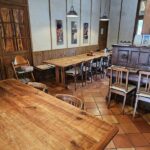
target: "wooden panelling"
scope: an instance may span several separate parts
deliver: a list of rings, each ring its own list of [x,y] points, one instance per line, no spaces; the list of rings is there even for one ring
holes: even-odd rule
[[[130,64],[132,67],[136,67],[136,66],[138,63],[138,59],[137,59],[139,55],[139,51],[131,51]]]
[[[117,45],[119,46],[113,46],[112,63],[114,65],[119,65],[123,66],[130,67],[138,69],[150,70],[150,48],[142,47],[133,47],[135,46],[128,47],[124,47]]]
[[[0,0],[0,3],[7,4],[8,4],[12,5],[10,4],[14,5],[14,4],[22,6],[20,5],[24,6],[22,5],[27,5],[27,0]]]
[[[33,59],[34,65],[37,65],[42,64],[43,61],[46,60],[57,58],[65,57],[69,56],[73,56],[89,52],[90,51],[94,51],[99,50],[99,46],[98,45],[94,45],[94,46],[81,47],[66,49],[51,50],[45,51],[33,52]]]
[[[145,52],[141,52],[139,56],[139,64],[142,65],[148,65],[149,63],[149,56],[150,54],[149,54]]]
[[[0,28],[5,30],[4,35],[1,31],[0,38],[0,54],[1,64],[0,69],[2,73],[2,79],[7,78],[12,78],[13,76],[13,71],[12,66],[11,64],[14,59],[16,55],[21,55],[28,59],[32,65],[31,49],[32,51],[31,45],[30,30],[29,26],[28,9],[27,0],[0,0],[0,5],[1,11],[0,16],[2,28]],[[10,47],[9,42],[8,46],[9,50],[8,52],[6,48],[7,43],[6,43],[2,41],[6,41],[9,39],[13,39],[14,43],[14,47],[9,48]],[[10,12],[8,16],[3,14],[2,11],[3,13],[2,9],[5,10],[10,10]],[[13,27],[12,30],[9,30],[4,28],[6,27],[4,26],[8,24],[11,25]],[[4,16],[6,16],[10,18],[11,19],[6,20],[5,21]],[[11,34],[10,38],[8,35],[10,35]],[[15,18],[14,16],[15,14]],[[7,31],[7,35],[6,33]]]

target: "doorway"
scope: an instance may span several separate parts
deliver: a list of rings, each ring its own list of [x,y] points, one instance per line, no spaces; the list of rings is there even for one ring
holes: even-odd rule
[[[99,46],[100,50],[104,50],[107,46],[107,40],[108,26],[109,21],[100,21],[99,26]]]

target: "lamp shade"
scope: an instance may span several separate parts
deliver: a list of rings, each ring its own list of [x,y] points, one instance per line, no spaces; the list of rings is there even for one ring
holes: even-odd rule
[[[105,15],[101,17],[100,20],[101,21],[109,21],[109,18]]]
[[[75,11],[73,6],[71,6],[70,10],[67,14],[67,17],[78,17],[78,15],[76,11]]]

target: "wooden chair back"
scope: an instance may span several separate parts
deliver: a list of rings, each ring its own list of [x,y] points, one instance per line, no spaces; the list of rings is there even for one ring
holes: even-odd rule
[[[24,65],[30,65],[28,60],[27,60],[23,57],[19,55],[18,54],[15,58],[13,63],[15,67],[18,67]]]
[[[150,93],[150,72],[142,71],[140,71],[139,74],[138,84],[137,93],[140,93],[140,91],[147,92],[145,93]]]
[[[83,101],[80,99],[74,96],[65,94],[56,94],[56,98],[57,98],[66,102],[72,105],[81,109],[83,109]]]
[[[17,72],[17,70],[16,69],[22,66],[27,65],[25,66],[30,66],[30,64],[28,60],[23,57],[19,55],[17,55],[12,63],[12,65],[15,75],[16,79],[19,79]],[[35,81],[35,79],[33,74],[31,71],[31,76],[33,81]]]
[[[123,87],[121,86],[125,85],[125,90],[128,91],[128,84],[129,70],[123,67],[116,67],[112,66],[111,69],[110,82],[110,86],[115,85]],[[125,82],[122,81],[126,80],[125,81]]]

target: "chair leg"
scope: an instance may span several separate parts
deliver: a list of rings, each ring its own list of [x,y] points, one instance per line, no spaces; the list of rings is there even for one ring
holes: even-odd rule
[[[108,103],[108,109],[110,107],[111,95],[111,89],[109,90]]]
[[[76,90],[76,75],[74,78],[75,88],[75,92]]]
[[[85,72],[85,84],[86,86],[87,78],[87,69]]]
[[[122,111],[124,115],[124,109],[126,101],[126,96],[128,95],[125,94],[123,102]]]
[[[93,74],[92,76],[92,71],[90,72],[91,76],[91,84],[93,79],[92,78]]]
[[[133,117],[134,119],[135,116],[138,103],[138,97],[137,95],[134,108]]]
[[[83,73],[82,71],[81,77],[82,83],[82,88],[83,86]]]
[[[97,71],[98,67],[97,64],[97,60],[96,63],[96,81],[97,79]]]

